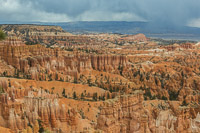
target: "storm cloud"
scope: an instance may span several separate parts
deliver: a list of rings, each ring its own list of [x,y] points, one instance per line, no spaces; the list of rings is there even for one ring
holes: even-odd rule
[[[200,13],[199,9],[200,1],[198,0],[0,0],[0,21],[22,21],[29,22],[33,21],[50,22],[58,22],[81,21],[141,21],[154,22],[162,24],[175,25],[187,25],[195,27],[200,27]]]

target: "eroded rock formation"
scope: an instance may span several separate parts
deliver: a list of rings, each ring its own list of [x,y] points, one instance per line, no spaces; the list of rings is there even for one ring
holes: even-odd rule
[[[4,85],[5,93],[0,94],[1,104],[1,112],[0,110],[1,117],[0,126],[2,126],[10,129],[13,131],[18,132],[24,130],[22,129],[27,129],[28,125],[31,126],[29,125],[35,126],[35,122],[39,120],[42,122],[40,126],[49,128],[52,130],[56,131],[59,129],[65,133],[66,129],[71,130],[67,128],[66,127],[62,129],[62,124],[66,123],[70,128],[71,125],[76,126],[77,126],[77,121],[79,118],[75,110],[67,109],[64,105],[60,106],[58,102],[58,97],[54,94],[50,94],[43,90],[42,89],[36,90],[36,88],[17,89],[13,87],[8,87],[7,90],[5,86]],[[3,84],[6,81],[2,81]],[[39,128],[38,130],[33,132],[38,132]]]
[[[179,42],[178,40],[176,44],[160,45],[160,42],[152,41],[142,34],[134,35],[101,34],[73,35],[64,31],[60,27],[52,26],[20,25],[5,25],[1,28],[6,32],[8,36],[7,40],[0,42],[0,76],[4,77],[0,79],[0,130],[10,129],[14,132],[34,132],[43,131],[47,129],[56,132],[111,132],[115,133],[120,132],[124,133],[141,132],[157,133],[164,132],[170,133],[199,132],[200,125],[199,125],[200,79],[200,59],[199,44]],[[9,36],[18,36],[13,38]]]
[[[199,113],[197,114],[193,114],[195,111],[191,108],[179,107],[175,110],[168,108],[170,106],[168,103],[162,104],[162,103],[157,105],[160,105],[157,107],[155,106],[152,111],[144,107],[143,102],[143,97],[141,91],[139,94],[138,92],[133,95],[125,95],[112,100],[107,101],[102,108],[100,114],[98,118],[97,127],[105,132],[118,133],[122,132],[125,133],[131,133],[133,132],[144,133],[171,132],[199,132],[200,128],[199,123],[198,125],[199,117]],[[159,106],[162,106],[162,109],[159,109]],[[155,112],[157,112],[157,115],[154,115]]]

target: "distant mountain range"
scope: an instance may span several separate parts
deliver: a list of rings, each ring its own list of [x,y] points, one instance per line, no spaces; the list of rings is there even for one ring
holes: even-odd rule
[[[160,38],[167,39],[174,39],[189,40],[193,40],[200,41],[200,28],[189,27],[185,26],[175,26],[160,24],[158,24],[150,22],[136,22],[116,21],[80,21],[78,22],[65,22],[57,23],[37,22],[0,22],[2,25],[2,23],[11,24],[29,24],[50,25],[55,25],[60,26],[65,30],[72,33],[76,34],[97,33],[106,33],[127,34],[133,34],[142,33],[146,35],[148,37]]]

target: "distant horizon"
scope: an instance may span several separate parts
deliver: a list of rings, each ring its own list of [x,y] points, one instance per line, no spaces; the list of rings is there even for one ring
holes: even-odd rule
[[[24,24],[28,23],[26,24],[33,23],[66,23],[81,22],[137,22],[150,23],[146,21],[102,21],[98,20],[100,21],[97,20],[95,21],[62,21],[58,22],[54,21],[56,22],[52,21],[48,22],[49,21],[0,21],[0,24],[4,22],[6,23],[4,24],[10,24],[10,22],[15,24],[16,23],[24,23],[22,24],[26,23]]]
[[[52,24],[57,23],[57,24],[66,23],[71,23],[86,22],[92,22],[90,23],[95,22],[121,22],[132,23],[136,22],[134,23],[138,22],[139,23],[146,23],[157,24],[161,26],[165,27],[165,25],[161,23],[159,23],[148,21],[124,21],[126,20],[122,21],[101,21],[95,20],[97,21],[68,21],[64,22],[66,21],[58,22],[55,21],[54,23],[53,21],[49,22],[45,21],[47,22],[43,21],[0,21],[0,25],[5,24],[35,24],[48,23]],[[187,25],[182,25],[184,26],[194,28],[200,28],[200,27],[198,27]],[[171,25],[172,28],[174,25]]]
[[[66,32],[69,32],[75,34],[93,34],[97,33],[97,34],[101,33],[118,34],[136,34],[140,33],[144,34],[148,37],[159,38],[164,39],[183,40],[187,40],[200,41],[200,28],[185,26],[174,26],[162,25],[154,24],[150,22],[136,21],[84,21],[64,22],[35,22],[19,22],[15,21],[5,22],[0,21],[0,25],[29,25],[40,25],[55,26],[59,26],[63,28]]]

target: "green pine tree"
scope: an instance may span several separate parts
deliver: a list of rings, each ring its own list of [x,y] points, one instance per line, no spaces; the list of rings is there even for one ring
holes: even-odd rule
[[[0,28],[0,41],[5,40],[6,39],[6,35]]]

